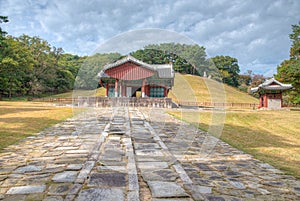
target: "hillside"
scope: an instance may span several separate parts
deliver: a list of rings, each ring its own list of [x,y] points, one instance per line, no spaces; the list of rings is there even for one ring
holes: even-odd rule
[[[186,74],[182,74],[176,73],[174,86],[169,95],[172,99],[181,101],[202,102],[209,102],[212,100],[215,102],[223,102],[234,103],[258,103],[258,99],[255,98],[246,93],[242,92],[235,88],[218,82],[214,80],[197,76]]]

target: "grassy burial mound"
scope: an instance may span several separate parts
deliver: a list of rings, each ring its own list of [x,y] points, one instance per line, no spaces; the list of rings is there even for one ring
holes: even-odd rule
[[[212,102],[210,101],[218,102],[237,103],[241,103],[258,104],[258,99],[255,98],[244,92],[239,91],[238,89],[218,82],[212,79],[186,74],[182,74],[176,73],[175,77],[174,86],[169,95],[174,101],[193,102]],[[221,93],[225,92],[224,97]]]

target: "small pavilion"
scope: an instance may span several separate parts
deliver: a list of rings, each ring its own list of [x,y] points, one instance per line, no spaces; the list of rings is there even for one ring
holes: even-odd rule
[[[270,79],[265,81],[265,82],[254,88],[251,88],[250,92],[253,93],[257,93],[259,94],[259,98],[260,100],[258,108],[274,109],[278,109],[282,108],[282,93],[283,91],[291,89],[293,86],[290,84],[284,84],[280,82],[273,78]]]
[[[127,56],[113,63],[105,65],[102,70],[98,73],[99,81],[101,86],[106,88],[106,97],[137,97],[137,92],[140,91],[141,93],[141,97],[145,97],[162,98],[167,97],[170,90],[174,84],[174,79],[175,73],[174,73],[172,64],[148,64],[137,59],[130,55]]]

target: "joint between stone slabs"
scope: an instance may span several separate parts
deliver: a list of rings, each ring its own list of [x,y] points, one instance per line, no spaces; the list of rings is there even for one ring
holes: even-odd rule
[[[127,200],[130,201],[140,201],[139,192],[139,190],[132,190],[134,191],[129,191],[127,195]]]
[[[90,173],[93,168],[95,164],[95,161],[87,161],[84,165],[77,178],[75,181],[75,183],[84,183],[84,182],[87,178],[88,174],[90,174]]]
[[[64,200],[65,201],[72,201],[76,198],[75,197],[78,193],[82,187],[82,185],[80,184],[74,184],[70,191],[69,192],[66,196]]]
[[[185,184],[193,184],[192,180],[190,178],[180,164],[175,164],[173,165],[172,165],[175,170],[179,175],[181,179],[184,183]]]

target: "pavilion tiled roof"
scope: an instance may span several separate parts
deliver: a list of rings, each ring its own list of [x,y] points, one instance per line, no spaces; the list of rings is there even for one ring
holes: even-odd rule
[[[130,62],[134,63],[140,66],[152,71],[156,71],[158,73],[158,77],[161,78],[174,78],[175,74],[173,69],[173,65],[171,64],[148,64],[144,62],[137,59],[130,55],[127,56],[113,63],[105,65],[103,69],[103,70],[98,73],[98,77],[110,77],[104,72],[107,70],[121,65],[125,63]]]
[[[253,93],[255,93],[261,90],[261,89],[268,90],[282,90],[280,91],[291,89],[293,86],[290,84],[284,84],[280,82],[274,78],[270,78],[272,79],[267,80],[263,83],[258,86],[259,87],[251,88],[250,92]]]

